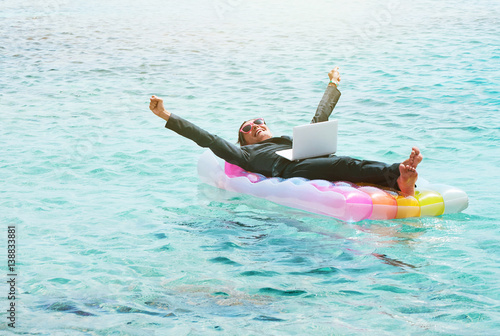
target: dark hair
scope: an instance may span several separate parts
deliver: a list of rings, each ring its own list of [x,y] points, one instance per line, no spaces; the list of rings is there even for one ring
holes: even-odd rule
[[[247,144],[245,139],[244,138],[244,133],[240,132],[240,131],[244,124],[248,122],[249,120],[245,120],[240,126],[238,130],[238,139],[237,143],[241,146],[245,146]],[[251,120],[253,119],[249,119]]]

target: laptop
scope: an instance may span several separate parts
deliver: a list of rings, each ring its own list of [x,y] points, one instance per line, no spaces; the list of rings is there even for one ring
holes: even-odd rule
[[[275,153],[291,161],[327,155],[335,153],[337,149],[338,119],[329,121],[297,126],[293,128],[293,142],[292,149],[278,151]]]

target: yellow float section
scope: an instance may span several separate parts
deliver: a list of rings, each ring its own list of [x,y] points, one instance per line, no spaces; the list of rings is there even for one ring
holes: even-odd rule
[[[443,214],[445,210],[445,206],[443,198],[439,192],[428,190],[416,191],[414,197],[405,197],[392,190],[383,190],[369,186],[363,186],[358,189],[370,195],[373,203],[373,212],[369,219],[382,220],[400,218],[418,217],[439,216]]]
[[[399,195],[396,198],[398,208],[397,209],[396,219],[397,218],[419,217],[421,210],[418,200],[414,197],[410,196],[406,197]]]
[[[445,209],[444,201],[442,196],[437,192],[428,190],[424,191],[415,191],[415,197],[418,201],[420,205],[421,211],[420,216],[424,217],[425,216],[439,216],[443,214]]]

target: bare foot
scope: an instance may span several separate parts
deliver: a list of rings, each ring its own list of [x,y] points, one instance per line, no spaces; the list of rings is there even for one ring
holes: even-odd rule
[[[423,159],[423,157],[418,147],[413,147],[410,156],[409,161],[409,165],[416,169],[418,165]]]
[[[402,162],[405,166],[408,165],[416,169],[418,165],[423,159],[423,157],[420,151],[417,147],[413,147],[412,150],[412,151],[408,159],[407,159]]]
[[[406,165],[402,162],[399,167],[400,175],[397,182],[402,194],[405,196],[415,196],[415,184],[418,178],[418,174],[415,168],[410,165]]]

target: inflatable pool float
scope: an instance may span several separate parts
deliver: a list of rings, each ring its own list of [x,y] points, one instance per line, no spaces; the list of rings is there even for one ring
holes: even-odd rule
[[[268,178],[260,174],[248,172],[217,157],[209,150],[201,155],[198,164],[198,174],[203,182],[222,189],[248,194],[266,199],[278,204],[336,218],[344,221],[379,220],[414,217],[439,216],[443,214],[459,213],[468,207],[468,195],[463,191],[453,187],[441,184],[431,184],[419,177],[415,197],[405,197],[395,191],[373,186],[355,184],[348,182],[331,182],[323,180],[310,180],[302,178]]]

